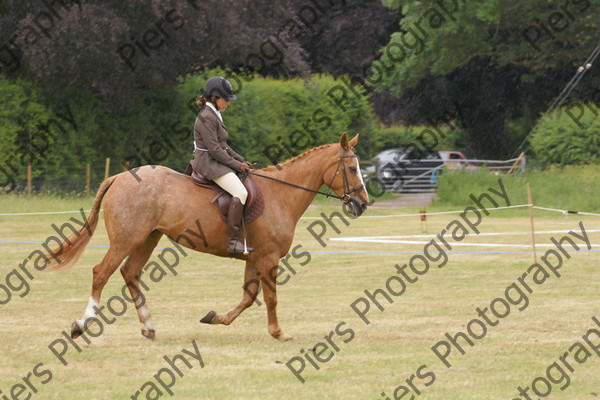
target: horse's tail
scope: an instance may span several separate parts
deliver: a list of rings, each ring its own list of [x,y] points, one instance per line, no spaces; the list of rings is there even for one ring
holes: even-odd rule
[[[118,175],[115,175],[104,180],[101,185],[95,197],[89,218],[83,227],[81,227],[77,233],[73,234],[63,243],[56,248],[51,252],[46,252],[46,257],[50,261],[45,270],[50,271],[61,269],[75,262],[79,257],[92,237],[97,225],[101,202],[104,196]]]

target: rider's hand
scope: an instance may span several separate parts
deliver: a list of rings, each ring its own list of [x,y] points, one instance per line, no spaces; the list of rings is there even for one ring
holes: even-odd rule
[[[240,171],[244,172],[248,172],[246,171],[250,170],[250,165],[246,162],[244,162],[240,164]]]
[[[247,161],[243,162],[250,168],[248,169],[256,169],[255,165],[254,164]]]

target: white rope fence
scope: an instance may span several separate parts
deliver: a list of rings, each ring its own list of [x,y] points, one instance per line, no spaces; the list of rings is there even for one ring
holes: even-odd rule
[[[600,216],[600,213],[594,213],[577,211],[565,210],[549,208],[537,206],[532,206],[532,208],[546,211],[557,212],[561,213],[565,215],[570,214],[588,215],[593,216]]]
[[[485,210],[490,211],[529,207],[540,210],[560,213],[564,215],[575,214],[593,216],[600,216],[600,213],[595,213],[579,211],[566,210],[536,206],[532,204],[523,204],[519,205],[498,207],[491,207]],[[82,213],[79,209],[78,211],[64,211],[42,212],[9,213],[0,213],[0,216],[25,216],[44,215],[73,214]],[[422,216],[424,214],[418,213],[413,213],[411,214],[397,214],[373,216],[361,216],[360,219],[394,218]],[[482,209],[464,210],[436,212],[426,212],[426,216],[453,214],[459,214],[464,212],[483,211]],[[322,219],[322,217],[301,217],[300,219],[308,220],[315,219]],[[92,210],[87,210],[86,213],[88,213]],[[103,208],[99,211],[102,212]]]
[[[395,214],[391,215],[369,216],[362,216],[358,218],[360,219],[388,218],[397,217],[407,217],[422,216],[422,213],[418,213],[414,214]],[[435,215],[456,214],[465,213],[463,212],[484,211],[481,209],[473,209],[467,210],[463,209],[463,210],[452,211],[436,212],[427,212],[424,214],[428,216]],[[487,209],[487,211],[496,210],[507,209],[529,207],[533,204],[523,204],[521,205],[509,206],[499,207],[495,207]],[[301,217],[301,219],[322,219],[322,217]]]

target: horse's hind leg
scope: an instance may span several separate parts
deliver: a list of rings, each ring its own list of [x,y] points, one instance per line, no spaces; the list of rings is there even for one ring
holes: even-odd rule
[[[260,285],[257,276],[257,271],[255,267],[247,261],[246,264],[243,291],[243,297],[240,303],[236,307],[225,313],[217,313],[214,311],[210,311],[199,321],[203,323],[214,324],[220,324],[229,325],[240,315],[242,311],[251,306],[257,296]]]
[[[155,336],[155,331],[148,305],[146,304],[146,300],[140,288],[139,280],[140,272],[150,257],[154,249],[160,240],[163,234],[159,231],[154,231],[149,236],[143,245],[135,249],[128,258],[126,262],[121,268],[121,273],[130,292],[132,301],[134,300],[139,320],[143,325],[141,333],[145,337],[153,340]]]
[[[119,266],[127,255],[127,251],[111,246],[101,262],[93,268],[93,274],[92,293],[82,319],[76,321],[72,324],[71,331],[71,338],[77,338],[86,330],[86,321],[97,316],[99,308],[99,303],[102,291],[109,278]]]

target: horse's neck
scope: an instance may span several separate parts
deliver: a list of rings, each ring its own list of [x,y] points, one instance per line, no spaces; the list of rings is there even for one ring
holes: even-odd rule
[[[274,171],[271,176],[278,179],[312,190],[319,190],[323,183],[323,176],[327,165],[318,157],[328,148],[324,148],[316,151],[292,162],[283,165],[280,170]],[[275,196],[278,200],[278,206],[285,211],[296,221],[301,217],[315,197],[316,193],[297,188],[279,183],[275,183],[277,186],[276,191],[279,195]]]

